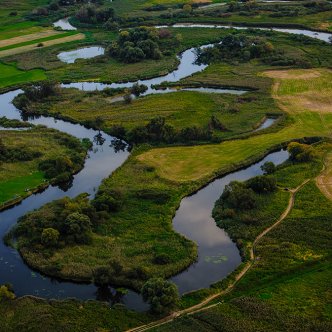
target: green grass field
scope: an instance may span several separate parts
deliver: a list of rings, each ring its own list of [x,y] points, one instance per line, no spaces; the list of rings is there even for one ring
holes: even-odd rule
[[[36,114],[42,113],[53,114],[78,122],[92,121],[97,117],[101,117],[104,121],[104,130],[114,125],[121,125],[128,131],[135,127],[145,125],[154,118],[158,116],[164,117],[167,124],[171,125],[177,130],[187,127],[195,126],[207,129],[211,116],[217,117],[228,131],[215,131],[214,136],[221,138],[228,138],[243,133],[252,131],[267,113],[277,115],[281,114],[274,102],[267,94],[256,92],[248,93],[240,97],[226,94],[202,93],[187,91],[141,97],[127,104],[123,101],[112,103],[112,99],[117,97],[107,97],[101,93],[88,93],[72,89],[63,89],[60,95],[52,97],[41,103],[34,104],[32,108]]]
[[[32,149],[35,151],[41,152],[41,156],[32,160],[21,162],[15,161],[1,162],[0,173],[0,204],[10,201],[14,199],[22,198],[28,195],[29,191],[45,183],[45,178],[43,173],[38,171],[38,165],[40,161],[61,155],[70,156],[73,151],[59,142],[58,132],[54,130],[43,128],[35,128],[33,129],[24,131],[2,130],[1,133],[1,137],[2,141],[7,148],[23,149]]]
[[[16,197],[24,197],[27,193],[27,189],[33,189],[37,187],[44,181],[44,175],[40,172],[36,171],[28,175],[20,177],[16,177],[13,179],[6,181],[2,181],[0,184],[0,203],[5,202]]]
[[[198,329],[204,331],[224,330],[229,331],[300,331],[318,328],[322,331],[329,331],[332,317],[329,308],[329,280],[332,274],[331,263],[331,251],[328,243],[332,230],[330,220],[332,209],[332,203],[324,197],[312,180],[302,188],[296,196],[294,208],[286,219],[259,242],[256,253],[258,257],[253,266],[236,286],[234,290],[219,300],[219,304],[213,308],[188,316],[178,319],[173,322],[150,330],[155,331],[188,331]],[[280,200],[277,192],[273,198],[265,202],[261,201],[255,224],[245,227],[238,227],[236,232],[232,223],[224,222],[220,225],[238,239],[252,240],[257,233],[261,224],[266,222],[266,217],[272,214],[276,220],[281,213],[279,207],[287,207],[287,200]],[[316,176],[320,172],[320,168],[310,163],[299,165],[289,164],[285,167],[281,167],[275,174],[279,182],[290,188],[308,178]],[[331,144],[318,146],[321,158],[323,153],[331,149]],[[241,225],[236,215],[233,223]],[[249,232],[253,227],[256,232]]]
[[[28,70],[30,71],[25,71],[17,69],[14,65],[8,65],[1,63],[0,64],[0,69],[1,73],[0,82],[0,88],[2,88],[13,85],[17,85],[22,83],[38,81],[46,79],[46,76],[43,70],[38,69]]]

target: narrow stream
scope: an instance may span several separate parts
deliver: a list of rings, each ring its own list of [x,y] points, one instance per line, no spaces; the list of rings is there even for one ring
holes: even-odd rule
[[[183,199],[173,221],[174,229],[197,243],[199,247],[199,254],[198,261],[187,269],[171,279],[177,284],[181,293],[206,287],[224,277],[240,264],[240,255],[235,245],[224,231],[216,226],[211,214],[214,204],[221,194],[225,185],[233,180],[244,180],[256,175],[261,174],[260,165],[266,161],[272,161],[276,164],[280,164],[288,158],[287,152],[281,151],[269,155],[260,162],[216,180],[193,195]],[[0,213],[0,235],[1,239],[16,223],[18,218],[33,210],[38,208],[51,201],[65,196],[74,197],[83,192],[87,192],[93,197],[102,180],[108,176],[124,162],[129,156],[129,151],[116,151],[111,144],[114,138],[102,132],[105,141],[102,145],[96,139],[97,131],[50,117],[41,116],[27,119],[31,124],[41,124],[67,133],[81,139],[88,138],[94,142],[92,150],[89,154],[84,167],[74,178],[71,184],[62,189],[56,186],[51,186],[41,193],[35,194],[25,199],[22,203]],[[135,310],[144,310],[148,307],[143,302],[140,295],[130,290],[124,297],[111,288],[98,288],[92,284],[80,284],[69,282],[65,282],[46,277],[28,267],[23,261],[17,251],[6,246],[0,240],[0,284],[8,282],[12,284],[18,296],[29,294],[46,298],[56,298],[60,299],[73,297],[81,299],[97,299],[109,301],[111,304],[120,302]],[[195,53],[193,48],[183,52],[180,56],[180,66],[174,71],[164,76],[146,80],[139,81],[139,83],[147,85],[149,89],[147,93],[153,93],[152,85],[159,84],[164,81],[176,82],[183,78],[205,69],[206,65],[195,65]],[[12,99],[22,91],[16,90],[0,95],[0,116],[5,116],[9,119],[21,119],[21,114],[12,104]],[[133,83],[121,83],[107,84],[87,82],[73,83],[64,86],[87,90],[102,89],[106,87],[130,87]]]

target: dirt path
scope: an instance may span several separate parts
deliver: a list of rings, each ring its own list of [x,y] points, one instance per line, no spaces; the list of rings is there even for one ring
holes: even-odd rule
[[[329,152],[326,156],[324,162],[324,166],[323,170],[320,174],[316,179],[316,183],[318,187],[321,191],[328,199],[332,200],[332,152]]]
[[[241,278],[243,277],[254,264],[256,258],[255,253],[255,249],[259,241],[268,233],[273,229],[279,225],[288,215],[293,208],[296,194],[304,185],[310,181],[310,179],[307,179],[300,185],[297,188],[289,190],[290,196],[288,204],[286,208],[278,220],[274,224],[267,228],[256,237],[250,250],[250,261],[244,265],[244,266],[241,270],[236,276],[233,282],[224,290],[218,293],[211,295],[201,302],[191,307],[172,313],[172,314],[157,321],[131,329],[130,329],[125,332],[137,332],[146,331],[152,328],[157,327],[163,325],[172,321],[176,318],[180,316],[187,315],[191,315],[198,312],[206,310],[215,306],[220,303],[215,303],[209,306],[206,305],[217,298],[230,292]],[[331,154],[331,161],[332,159],[332,152]],[[332,189],[332,183],[331,185],[331,191]]]

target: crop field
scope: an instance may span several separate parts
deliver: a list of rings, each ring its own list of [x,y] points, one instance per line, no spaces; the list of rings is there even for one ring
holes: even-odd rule
[[[59,44],[75,41],[81,40],[85,38],[85,35],[80,33],[73,33],[69,32],[71,33],[58,34],[51,36],[35,40],[31,40],[17,44],[5,46],[0,48],[0,58],[2,58],[17,54],[29,52],[34,50],[39,47],[47,47]]]

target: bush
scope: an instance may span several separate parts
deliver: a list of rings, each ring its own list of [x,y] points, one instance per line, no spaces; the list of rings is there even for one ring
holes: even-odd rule
[[[239,182],[234,181],[227,185],[226,185],[224,190],[221,196],[222,201],[228,206],[232,208],[243,210],[256,208],[256,200],[255,195],[253,190],[249,188],[246,188],[244,184]]]
[[[161,265],[165,265],[170,263],[171,261],[171,259],[169,255],[165,253],[161,253],[161,254],[156,255],[154,258],[153,262],[156,264]]]
[[[276,179],[272,177],[268,176],[257,176],[250,179],[246,182],[247,188],[251,189],[257,193],[267,193],[274,192],[277,188]]]
[[[60,234],[59,231],[53,228],[45,228],[42,232],[41,238],[41,242],[44,246],[49,247],[55,247],[58,243],[59,238]]]
[[[179,299],[178,291],[176,285],[170,281],[164,280],[160,278],[154,278],[147,281],[142,288],[141,292],[144,300],[150,304],[150,310],[153,312],[158,314],[170,312],[171,310],[175,309],[178,303]]]
[[[157,60],[162,57],[162,53],[160,49],[159,34],[156,28],[144,27],[140,27],[138,28],[130,29],[129,31],[125,30],[121,31],[117,40],[118,41],[112,42],[112,43],[109,49],[109,54],[123,62],[130,63],[138,62],[144,59],[153,59]],[[162,37],[164,39],[168,37],[164,34]]]
[[[0,288],[0,301],[6,301],[15,299],[15,294],[10,290],[8,286],[4,285],[1,285]]]
[[[111,280],[110,273],[110,269],[107,267],[99,267],[93,271],[93,279],[96,285],[106,285],[110,284]]]
[[[289,143],[287,149],[290,155],[290,160],[298,162],[305,162],[313,160],[316,156],[316,154],[314,150],[310,145],[298,143],[299,142],[291,142],[293,143]]]
[[[265,173],[263,174],[268,174],[268,175],[272,174],[276,171],[276,167],[274,163],[272,162],[266,162],[261,166],[261,170]]]

